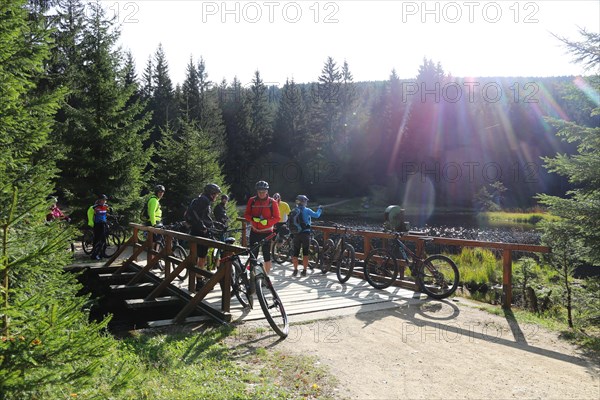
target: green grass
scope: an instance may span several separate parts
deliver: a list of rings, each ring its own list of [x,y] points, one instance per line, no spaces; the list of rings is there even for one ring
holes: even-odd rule
[[[479,214],[479,218],[486,219],[491,223],[496,222],[511,222],[519,224],[524,224],[522,223],[531,224],[536,224],[541,221],[546,220],[555,220],[559,218],[548,213],[540,212],[516,212],[496,211],[494,212],[483,212]]]
[[[497,283],[501,281],[502,273],[502,266],[493,253],[489,250],[481,248],[463,248],[460,254],[451,256],[459,268],[459,274],[461,281],[467,283],[471,282],[475,284],[482,284]]]
[[[252,343],[252,338],[266,335],[257,331],[241,333],[234,329],[208,327],[200,331],[178,328],[162,331],[138,331],[120,341],[120,353],[115,355],[111,365],[107,366],[107,375],[98,377],[98,385],[109,379],[109,371],[115,372],[121,364],[135,368],[137,374],[115,399],[155,399],[159,400],[186,399],[306,399],[332,399],[333,381],[324,368],[317,364],[315,358],[292,356],[261,348],[253,348],[246,343]],[[87,393],[78,391],[74,388],[71,392],[78,398],[87,398]]]

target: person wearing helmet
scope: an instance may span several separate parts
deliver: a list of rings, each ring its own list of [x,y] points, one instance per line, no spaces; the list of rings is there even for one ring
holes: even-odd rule
[[[108,230],[107,223],[107,216],[109,209],[107,202],[108,197],[102,193],[98,198],[94,204],[89,208],[87,213],[88,217],[88,225],[93,228],[93,247],[91,255],[91,259],[98,260],[101,258],[106,240],[107,230]]]
[[[227,215],[226,206],[229,200],[229,198],[226,194],[222,194],[220,198],[220,202],[216,205],[213,212],[215,221],[219,222],[219,223],[223,224],[224,228],[226,229],[229,219]]]
[[[273,231],[273,227],[280,219],[280,213],[278,203],[268,195],[269,184],[265,181],[261,180],[256,183],[255,188],[258,194],[250,198],[247,203],[244,215],[245,220],[249,222],[251,226],[249,241],[251,246],[269,236]],[[268,274],[271,268],[271,254],[270,250],[271,244],[267,242],[262,245],[262,251],[263,255],[265,272]],[[258,257],[258,250],[253,256]]]
[[[288,216],[291,210],[289,204],[281,199],[280,193],[276,193],[271,197],[278,203],[280,214],[280,219],[278,223],[276,223],[274,229],[278,234],[278,238],[277,240],[281,241],[289,232],[287,229],[287,222]]]
[[[309,208],[307,206],[309,200],[307,196],[303,195],[298,195],[296,199],[296,207],[299,213],[298,218],[302,223],[298,233],[295,234],[293,238],[293,247],[292,262],[294,270],[292,275],[297,277],[298,271],[300,249],[302,250],[303,258],[302,257],[303,267],[302,276],[306,276],[309,262],[309,251],[311,228],[311,218],[320,218],[323,209],[319,206],[316,212]]]
[[[165,192],[165,187],[162,185],[156,185],[154,189],[154,194],[149,197],[146,207],[147,207],[147,220],[145,221],[146,225],[153,226],[153,227],[162,226],[162,212],[160,202]]]
[[[186,221],[190,224],[191,228],[190,234],[194,236],[205,237],[209,237],[209,233],[208,228],[213,226],[213,220],[211,217],[211,205],[216,199],[221,192],[220,188],[217,184],[209,183],[204,188],[202,194],[192,200],[186,211],[184,216]],[[197,246],[197,256],[198,254],[197,264],[198,268],[205,269],[208,247],[204,246]],[[204,281],[202,277],[197,277],[196,289],[200,289],[203,285]]]

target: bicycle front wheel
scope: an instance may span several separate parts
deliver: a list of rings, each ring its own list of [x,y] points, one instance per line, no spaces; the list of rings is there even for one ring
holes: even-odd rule
[[[263,275],[260,275],[255,278],[256,292],[257,296],[263,312],[269,324],[272,328],[282,339],[287,337],[289,332],[289,327],[288,318],[281,300],[268,277]]]
[[[280,242],[278,241],[273,241],[272,252],[273,261],[281,265],[283,262],[290,261],[292,248],[292,242],[291,238],[287,238]]]
[[[113,256],[121,245],[121,241],[120,238],[112,233],[110,233],[106,236],[106,240],[103,251],[104,257],[109,258]]]
[[[448,257],[441,255],[432,255],[426,259],[423,263],[421,272],[419,276],[420,285],[422,292],[435,299],[442,299],[451,295],[456,291],[459,280],[459,272],[455,263]]]
[[[345,243],[343,251],[337,264],[336,274],[340,283],[344,283],[348,281],[352,274],[355,264],[355,250],[351,244]]]
[[[253,298],[252,294],[250,290],[250,284],[243,265],[239,259],[234,259],[231,266],[232,275],[231,279],[231,288],[233,293],[236,297],[243,308],[253,308]]]
[[[172,256],[183,261],[188,255],[187,251],[181,246],[179,245],[175,245],[172,250]],[[182,281],[186,279],[188,275],[188,269],[186,268],[181,271],[177,274],[178,279]]]
[[[311,239],[310,241],[309,254],[309,267],[312,271],[315,267],[320,267],[321,261],[321,253],[319,244],[317,240],[315,239]]]
[[[324,275],[330,270],[334,255],[335,251],[335,244],[332,239],[327,239],[324,243],[321,255],[321,270]]]
[[[387,249],[376,249],[371,251],[365,260],[364,267],[364,274],[367,281],[376,289],[384,289],[390,286],[397,278],[399,272],[397,260]]]
[[[84,231],[82,241],[82,248],[84,252],[86,255],[90,255],[92,253],[94,237],[92,229],[88,229]]]

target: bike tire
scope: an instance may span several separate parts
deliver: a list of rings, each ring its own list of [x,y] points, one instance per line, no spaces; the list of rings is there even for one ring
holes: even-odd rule
[[[310,240],[309,255],[309,267],[312,271],[315,268],[320,268],[321,262],[321,252],[319,244],[317,240],[313,238],[313,239]]]
[[[172,253],[173,257],[177,258],[183,261],[188,255],[187,251],[181,246],[179,245],[175,245],[172,249]],[[178,273],[177,278],[181,281],[182,281],[186,279],[188,275],[188,269],[186,268],[180,272]]]
[[[82,239],[82,248],[83,252],[87,255],[91,255],[93,248],[94,235],[92,230],[90,229],[89,229],[84,231]]]
[[[120,240],[117,236],[112,233],[108,233],[106,237],[106,240],[103,247],[103,253],[104,257],[109,258],[113,256],[119,248],[121,244]]]
[[[448,297],[454,293],[458,287],[459,277],[459,272],[455,263],[448,257],[441,255],[432,255],[426,259],[423,263],[418,277],[420,286],[422,292],[435,299],[443,299]]]
[[[281,300],[268,277],[264,275],[260,275],[255,278],[256,293],[264,315],[272,329],[283,339],[287,337],[289,333],[289,325],[288,318]]]
[[[158,268],[161,272],[164,272],[165,270],[165,261],[161,257],[155,265],[154,269]],[[154,242],[154,244],[153,244],[157,253],[163,252],[162,251],[164,246],[163,245],[161,242]]]
[[[384,289],[390,286],[397,278],[399,272],[398,263],[389,250],[380,248],[382,249],[375,249],[370,252],[365,260],[364,267],[364,274],[366,279],[373,288],[380,289]]]
[[[250,286],[248,278],[244,266],[239,259],[234,259],[231,266],[232,275],[231,288],[232,291],[243,308],[253,308],[253,297],[250,290]]]
[[[355,250],[351,244],[345,243],[344,248],[340,257],[337,263],[336,273],[340,283],[344,283],[348,281],[352,274],[353,270],[355,266]]]
[[[272,258],[276,263],[281,264],[285,262],[290,261],[291,257],[292,246],[292,242],[291,238],[287,238],[281,242],[275,241],[273,242],[272,253]]]
[[[120,242],[119,244],[121,245],[125,243],[128,239],[129,238],[129,234],[125,228],[120,226],[116,226],[118,227],[113,227],[110,229],[110,233],[111,233],[116,237],[118,238]]]
[[[326,274],[330,269],[332,264],[335,251],[335,244],[332,239],[327,239],[324,243],[323,248],[321,254],[321,273]]]

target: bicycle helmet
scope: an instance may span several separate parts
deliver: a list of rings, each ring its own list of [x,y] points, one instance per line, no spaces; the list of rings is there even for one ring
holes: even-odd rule
[[[307,196],[303,195],[298,195],[296,199],[296,203],[297,202],[301,204],[305,205],[307,204],[309,200]]]
[[[276,194],[273,194],[272,198],[277,201],[279,201],[281,199],[281,195],[278,193],[274,193]]]
[[[108,196],[104,194],[102,194],[98,196],[98,199],[102,199],[107,200],[108,198]]]
[[[223,194],[221,197],[221,200],[227,200],[228,202],[229,198],[227,194]]]
[[[154,193],[165,192],[165,187],[162,185],[156,185],[154,189]]]
[[[265,181],[261,181],[263,180],[256,182],[255,189],[258,190],[268,190],[269,188],[269,184]]]
[[[216,194],[221,193],[221,190],[219,186],[213,183],[208,183],[204,188],[203,193],[207,195],[212,195]]]

